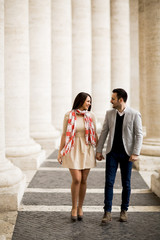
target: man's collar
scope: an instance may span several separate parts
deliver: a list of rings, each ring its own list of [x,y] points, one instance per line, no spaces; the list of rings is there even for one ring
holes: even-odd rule
[[[127,105],[124,110],[122,111],[124,112],[119,112],[117,109],[117,113],[120,115],[118,116],[123,116],[124,115],[127,108]]]

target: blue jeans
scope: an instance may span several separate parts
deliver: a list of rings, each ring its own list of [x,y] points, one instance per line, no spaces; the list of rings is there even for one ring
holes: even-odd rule
[[[132,166],[132,162],[129,161],[129,156],[125,153],[117,153],[111,152],[106,155],[106,165],[105,182],[105,186],[104,205],[104,211],[111,212],[112,208],[113,190],[117,169],[118,167],[118,163],[120,163],[121,176],[122,188],[123,188],[122,193],[122,199],[121,210],[125,210],[127,211],[129,206],[129,202],[131,190],[131,178]]]

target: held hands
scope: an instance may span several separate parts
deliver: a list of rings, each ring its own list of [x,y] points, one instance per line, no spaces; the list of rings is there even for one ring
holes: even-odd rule
[[[58,155],[57,159],[60,164],[62,164],[62,157],[61,153],[58,153]]]
[[[138,160],[138,155],[136,155],[132,154],[129,159],[129,161],[134,162]]]
[[[99,162],[100,161],[105,158],[103,157],[102,153],[97,152],[96,154],[96,158]]]

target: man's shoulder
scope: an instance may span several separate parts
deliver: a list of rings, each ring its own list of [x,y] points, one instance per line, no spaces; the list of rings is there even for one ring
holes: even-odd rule
[[[106,109],[105,120],[109,119],[107,120],[109,120],[113,119],[116,115],[117,111],[116,109],[108,109],[107,111]]]
[[[106,110],[106,114],[112,114],[116,112],[116,111],[113,107],[113,109]]]
[[[138,115],[136,114],[140,115],[140,112],[137,110],[130,107],[127,107],[126,109],[126,113],[129,113],[133,115]]]

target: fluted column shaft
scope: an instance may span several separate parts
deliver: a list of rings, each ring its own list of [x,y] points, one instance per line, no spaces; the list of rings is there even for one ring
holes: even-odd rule
[[[145,3],[145,25],[146,23],[145,31],[146,29],[145,35],[146,65],[146,73],[147,95],[148,98],[147,105],[144,106],[147,108],[146,114],[147,112],[147,119],[146,123],[147,131],[147,137],[150,138],[159,138],[160,140],[160,107],[159,103],[157,99],[157,96],[159,96],[160,90],[160,83],[159,79],[160,75],[160,54],[159,56],[160,50],[160,17],[159,13],[160,5],[160,1],[146,0]]]
[[[146,107],[144,107],[146,103],[147,99],[147,93],[146,74],[146,59],[145,40],[145,27],[147,27],[145,23],[144,1],[146,0],[139,0],[139,64],[140,88],[140,92],[143,92],[143,94],[140,94],[140,111],[142,115],[142,121],[145,132],[146,135],[146,122],[147,118]]]
[[[89,0],[72,0],[72,32],[73,30],[72,39],[72,50],[73,64],[72,77],[73,81],[72,82],[73,88],[72,92],[73,98],[74,99],[76,95],[80,92],[86,92],[91,93],[91,60],[92,45],[91,44],[91,1]]]
[[[6,154],[11,161],[16,165],[26,169],[35,168],[44,160],[45,155],[44,151],[41,151],[41,146],[33,141],[30,137],[29,118],[30,117],[29,112],[29,47],[28,6],[28,0],[20,1],[22,0],[6,0],[5,3],[5,118],[6,140]]]
[[[146,101],[144,105],[146,116],[145,115],[146,125],[146,137],[144,140],[142,150],[143,157],[148,159],[149,164],[149,170],[153,169],[157,171],[152,175],[151,180],[151,190],[160,197],[160,107],[159,103],[160,83],[159,79],[160,75],[160,15],[160,1],[148,0],[144,0],[143,4],[144,18],[144,26],[145,24],[144,31],[145,31],[144,36],[145,61],[145,71],[146,91]],[[144,91],[142,87],[141,92]]]
[[[93,105],[93,109],[98,119],[101,120],[103,119],[105,114],[106,108],[109,108],[110,106],[111,87],[110,84],[110,1],[108,0],[93,0],[92,3],[92,89]]]
[[[0,0],[0,43],[1,41],[0,48],[0,134],[0,162],[2,162],[4,160],[5,156],[5,152],[4,150],[5,146],[5,142],[4,122],[4,0]]]
[[[5,158],[5,139],[4,118],[4,0],[0,0],[0,54],[0,211],[2,211],[17,210],[25,188],[25,177],[19,168],[15,167],[9,160]]]
[[[51,1],[49,0],[44,1],[40,0],[29,0],[29,27],[30,49],[30,110],[31,114],[30,119],[30,124],[31,136],[38,142],[42,145],[46,144],[50,145],[48,141],[51,141],[53,146],[53,138],[58,136],[58,134],[52,125],[51,120],[52,116],[51,103]]]
[[[71,108],[72,96],[72,37],[72,23],[71,0],[51,0],[52,4],[52,18],[51,16],[52,22],[52,121],[54,125],[59,129],[61,129],[64,115],[67,110],[68,112]]]
[[[129,24],[130,26],[129,11],[129,0],[112,0],[111,3],[111,88],[124,88],[128,93],[130,97],[130,31]],[[128,98],[128,102],[129,104],[129,100]]]
[[[137,164],[139,169],[148,171],[155,170],[160,167],[160,125],[159,118],[160,120],[159,102],[156,96],[159,96],[160,88],[159,80],[160,72],[160,55],[159,57],[160,47],[159,43],[160,35],[160,20],[159,15],[160,3],[159,1],[139,0],[139,28],[140,58],[140,110],[142,114],[142,122],[146,129],[146,133],[143,142],[140,159]]]
[[[159,96],[160,88],[159,80],[160,72],[160,58],[159,54],[160,50],[160,20],[158,9],[160,8],[160,1],[150,1],[146,0],[143,2],[144,20],[144,25],[145,23],[144,29],[145,33],[144,37],[145,55],[145,70],[146,92],[146,101],[148,102],[143,105],[145,109],[146,117],[145,115],[146,123],[146,137],[144,140],[144,144],[142,152],[151,155],[160,156],[160,111],[159,102],[156,97]],[[144,90],[142,85],[141,92]]]
[[[139,37],[138,33],[139,29],[138,20],[138,12],[139,6],[138,4],[139,0],[133,0],[135,1],[130,0],[130,90],[131,88],[130,95],[130,105],[135,109],[140,110],[140,98],[139,79]]]

